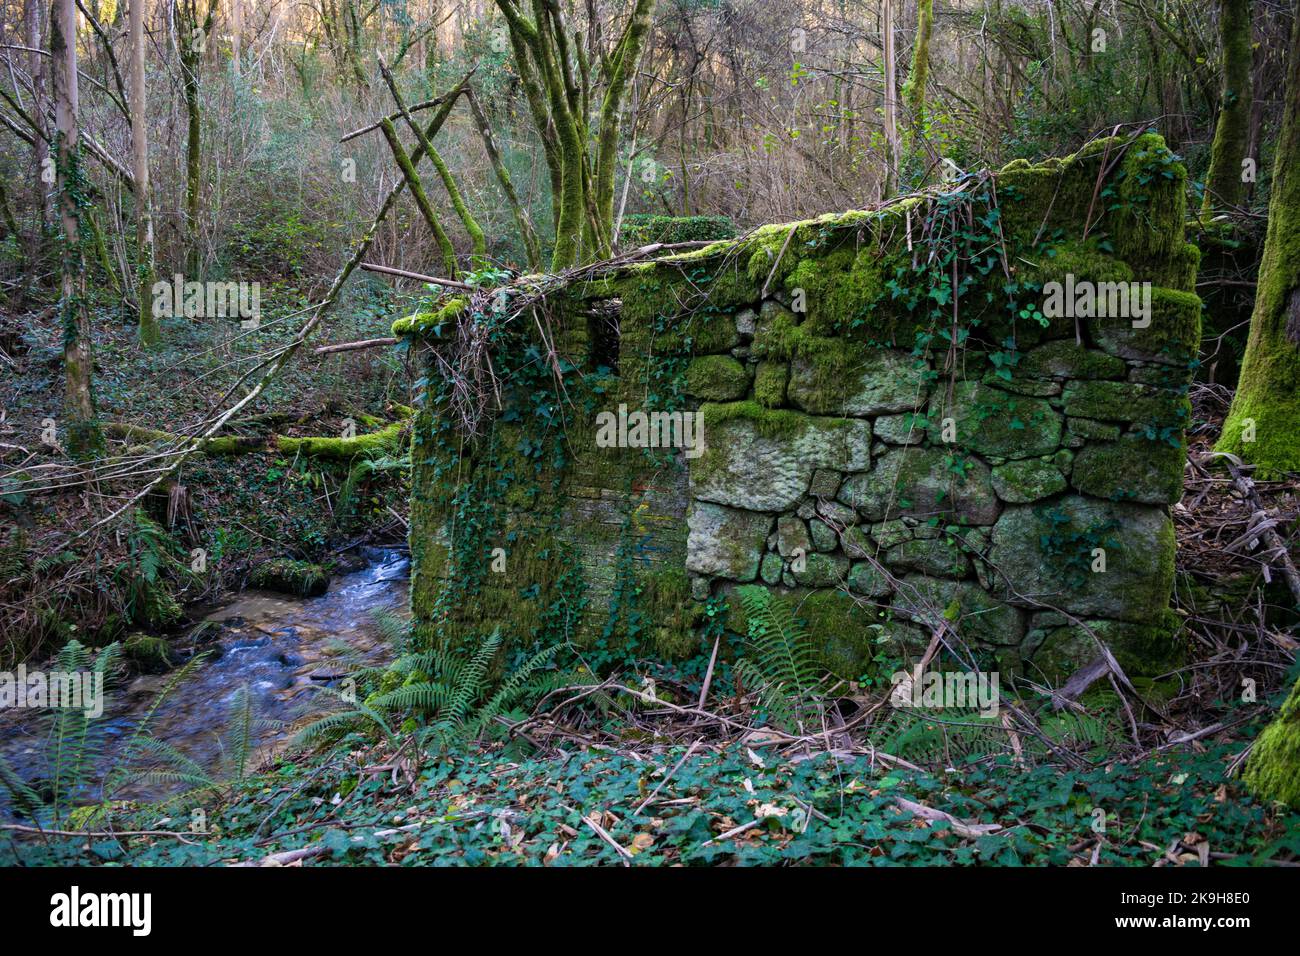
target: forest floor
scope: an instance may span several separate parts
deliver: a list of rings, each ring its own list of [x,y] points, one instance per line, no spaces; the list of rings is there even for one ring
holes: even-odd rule
[[[492,745],[467,740],[420,752],[410,736],[384,741],[353,732],[321,749],[284,752],[254,773],[180,802],[88,807],[39,832],[24,820],[0,828],[0,861],[32,864],[612,864],[1181,865],[1300,864],[1300,814],[1255,802],[1238,780],[1243,754],[1295,678],[1286,596],[1278,581],[1267,582],[1242,535],[1252,515],[1208,453],[1226,404],[1223,390],[1197,387],[1186,494],[1174,511],[1180,545],[1175,605],[1187,624],[1187,661],[1179,670],[1126,691],[1096,688],[1082,698],[1083,712],[1053,715],[1042,698],[1020,698],[1057,746],[1049,752],[1022,735],[984,727],[974,733],[925,718],[907,728],[871,718],[887,690],[863,685],[828,705],[828,729],[795,739],[772,733],[755,719],[753,704],[721,678],[707,704],[684,708],[671,701],[696,701],[707,655],[674,667],[637,662],[603,687],[540,707]],[[176,595],[189,608],[242,588],[249,569],[270,556],[325,561],[363,540],[399,540],[404,534],[404,481],[391,477],[373,482],[356,514],[339,515],[334,508],[346,467],[257,452],[195,459],[178,478],[188,502],[177,522],[174,491],[145,505],[161,524],[171,519],[179,548],[207,547],[219,573],[201,583],[178,577]],[[65,638],[90,632],[127,606],[134,545],[117,538],[76,537],[98,506],[95,487],[80,487],[10,503],[23,573],[7,577],[4,612],[10,622],[57,621],[10,655],[46,657]],[[232,380],[232,360],[274,344],[275,326],[259,340],[228,340],[171,328],[166,351],[141,353],[126,326],[106,331],[99,344],[100,405],[106,419],[179,432],[199,421]],[[392,418],[393,403],[408,402],[410,377],[400,356],[378,351],[307,357],[273,388],[238,432],[331,435],[350,417]],[[58,416],[58,333],[48,318],[27,327],[15,375],[5,381],[5,466],[53,460],[31,440],[43,418]],[[402,307],[377,296],[329,328],[329,342],[372,336]],[[1260,493],[1283,527],[1295,527],[1300,505],[1296,484],[1261,484]],[[665,705],[651,705],[625,690],[653,677]],[[156,632],[168,638],[186,631],[184,616]],[[88,599],[106,584],[124,595]]]

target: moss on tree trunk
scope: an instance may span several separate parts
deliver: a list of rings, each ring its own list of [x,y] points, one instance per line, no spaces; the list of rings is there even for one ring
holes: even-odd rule
[[[1300,810],[1300,682],[1296,683],[1282,707],[1277,718],[1261,733],[1252,750],[1244,776],[1244,781],[1252,792],[1262,799],[1279,801]]]
[[[1300,470],[1300,313],[1300,16],[1292,30],[1283,121],[1277,143],[1266,237],[1258,276],[1257,293],[1239,384],[1217,448],[1232,453],[1257,466],[1256,477],[1266,478]]]
[[[1223,85],[1204,199],[1204,210],[1240,205],[1245,193],[1242,162],[1246,157],[1252,101],[1252,39],[1250,0],[1221,0],[1219,15],[1223,65]]]

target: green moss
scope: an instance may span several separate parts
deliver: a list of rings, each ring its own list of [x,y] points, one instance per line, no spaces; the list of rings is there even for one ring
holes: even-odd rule
[[[1120,359],[1102,352],[1077,345],[1073,339],[1058,339],[1032,349],[1023,356],[1014,373],[1017,378],[1101,379],[1124,378],[1128,370],[1126,363]]]
[[[305,597],[324,594],[328,588],[330,577],[329,572],[322,566],[303,561],[288,559],[273,559],[254,568],[250,576],[250,583],[255,587]]]
[[[1040,500],[1065,489],[1066,481],[1060,470],[1052,463],[1034,459],[1019,460],[992,468],[993,489],[1001,500],[1013,503],[1026,503]]]
[[[395,422],[377,431],[358,435],[350,438],[337,438],[315,437],[293,438],[281,436],[277,439],[278,450],[287,455],[296,455],[340,461],[349,461],[360,456],[373,456],[396,453],[400,450],[406,428],[406,422]]]
[[[435,311],[417,313],[395,321],[391,328],[392,334],[397,337],[407,336],[438,335],[442,326],[452,321],[469,306],[469,300],[463,296],[455,296]]]
[[[1127,434],[1115,442],[1091,442],[1079,451],[1074,461],[1071,482],[1078,491],[1098,497],[1156,504],[1172,504],[1181,498],[1183,490],[1182,476],[1185,457],[1183,446],[1161,441],[1151,441],[1140,435]]]
[[[1085,320],[1088,336],[1107,352],[1125,358],[1151,361],[1187,367],[1198,352],[1201,336],[1202,301],[1194,293],[1163,287],[1154,287],[1151,292],[1151,311],[1149,324],[1144,328],[1134,328],[1133,319],[1120,316],[1096,317]]]
[[[706,404],[702,406],[706,437],[711,429],[733,420],[744,420],[754,424],[759,434],[766,438],[787,439],[795,437],[802,433],[809,425],[809,417],[795,411],[766,408],[754,400],[721,404]]]
[[[1155,428],[1172,427],[1180,428],[1190,420],[1190,405],[1186,396],[1180,392],[1132,382],[1094,381],[1078,381],[1068,384],[1063,395],[1065,413],[1070,416],[1107,421],[1131,422]]]
[[[1282,706],[1275,720],[1266,727],[1253,746],[1243,778],[1248,788],[1261,799],[1281,802],[1300,811],[1300,681],[1296,682]]]
[[[1300,86],[1300,17],[1292,28],[1291,55],[1288,65],[1288,96],[1276,149],[1266,237],[1257,282],[1256,297],[1240,379],[1217,450],[1233,453],[1256,465],[1255,478],[1275,478],[1300,470],[1300,360],[1300,97],[1294,93]]]
[[[785,403],[789,369],[786,364],[772,361],[761,361],[757,367],[754,384],[754,397],[757,402],[767,408],[778,408]]]
[[[687,367],[686,373],[687,391],[692,395],[705,401],[728,401],[745,397],[749,387],[749,378],[744,367],[740,362],[728,355],[707,355],[693,359]]]

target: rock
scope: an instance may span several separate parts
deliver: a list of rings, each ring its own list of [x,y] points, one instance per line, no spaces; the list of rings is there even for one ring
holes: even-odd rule
[[[1131,676],[1153,676],[1176,665],[1180,652],[1177,636],[1180,619],[1171,611],[1165,611],[1151,625],[1100,619],[1084,620],[1081,626],[1075,625],[1035,627],[1027,634],[1024,647],[1029,660],[1029,670],[1054,681],[1062,681],[1100,655],[1098,640],[1110,650],[1126,673]]]
[[[1087,440],[1094,438],[1101,441],[1114,441],[1119,439],[1119,425],[1110,425],[1091,419],[1065,419],[1065,430],[1073,436]],[[1083,441],[1079,441],[1079,445],[1083,446]]]
[[[735,358],[724,355],[704,355],[692,360],[686,369],[686,388],[689,393],[705,401],[728,401],[745,397],[749,387],[749,378],[743,365]]]
[[[891,605],[899,614],[931,630],[947,619],[966,641],[987,645],[1018,646],[1024,637],[1024,620],[1017,609],[994,598],[976,584],[912,574],[905,577]]]
[[[849,570],[849,560],[841,555],[832,555],[815,553],[807,555],[804,570],[791,569],[794,579],[799,585],[813,587],[831,587],[841,584],[845,579]]]
[[[702,576],[698,576],[692,575],[690,581],[692,598],[697,601],[708,601],[711,591],[711,583],[709,578]]]
[[[1004,379],[994,372],[984,374],[982,378],[982,383],[987,386],[1004,391],[1032,397],[1052,397],[1060,394],[1062,390],[1061,382],[1037,380],[1029,378],[1022,378]]]
[[[1058,339],[1026,351],[1015,371],[1017,376],[1038,378],[1089,379],[1118,379],[1125,377],[1127,366],[1123,360],[1100,351],[1086,348],[1069,339]]]
[[[771,586],[780,583],[783,569],[783,561],[778,554],[769,552],[763,556],[760,568],[760,575],[763,581]]]
[[[854,351],[845,368],[806,358],[796,358],[791,365],[788,398],[792,404],[812,414],[828,414],[858,417],[916,409],[924,403],[928,390],[922,370],[918,369],[914,359],[902,353],[863,347]]]
[[[1105,381],[1078,381],[1067,384],[1063,394],[1065,412],[1069,416],[1111,421],[1132,422],[1155,428],[1166,427],[1181,427],[1190,421],[1186,396],[1178,392],[1137,383]]]
[[[1170,288],[1163,288],[1158,285],[1152,291],[1150,322],[1145,328],[1134,328],[1132,320],[1118,316],[1095,317],[1086,320],[1087,337],[1109,353],[1125,359],[1148,361],[1185,368],[1189,360],[1195,357],[1201,334],[1201,301],[1195,294]]]
[[[976,459],[965,459],[963,475],[955,474],[950,464],[951,453],[941,448],[895,447],[879,459],[874,470],[865,474],[851,475],[841,487],[836,500],[857,509],[866,520],[877,521],[902,515],[922,516],[947,515],[965,524],[991,524],[996,520],[1000,507],[992,488],[990,468]]]
[[[913,518],[889,520],[872,526],[870,535],[882,549],[888,549],[902,542],[911,540],[915,538],[930,539],[938,537],[940,533],[939,529],[926,523],[919,523]]]
[[[1167,608],[1174,575],[1174,529],[1169,516],[1160,508],[1124,502],[1110,502],[1067,494],[1047,505],[1009,505],[993,527],[989,561],[999,572],[999,588],[1009,602],[1031,607],[1036,600],[1076,615],[1148,623]],[[1104,549],[1105,571],[1092,571],[1095,547]]]
[[[777,520],[777,549],[781,556],[788,558],[797,550],[807,553],[811,548],[809,533],[803,521],[795,517],[783,516]]]
[[[859,558],[875,554],[877,549],[875,545],[860,526],[855,525],[845,530],[840,537],[840,542],[845,554],[851,558]]]
[[[888,567],[899,571],[910,570],[929,575],[959,579],[965,577],[969,571],[969,562],[965,552],[960,544],[946,537],[927,540],[910,540],[897,545],[887,551],[884,560]]]
[[[823,469],[815,469],[808,492],[811,497],[823,499],[833,499],[839,488],[842,479],[839,472]]]
[[[1009,503],[1029,503],[1055,494],[1067,488],[1065,476],[1051,463],[1036,459],[1027,459],[1011,462],[994,468],[992,472],[993,489],[999,498]]]
[[[737,333],[744,337],[751,337],[755,334],[757,316],[753,309],[745,308],[736,313],[735,320]]]
[[[1173,504],[1182,497],[1185,450],[1164,442],[1152,441],[1139,434],[1125,434],[1119,441],[1110,443],[1090,442],[1077,453],[1070,481],[1077,490],[1098,497],[1155,504]]]
[[[857,420],[810,417],[787,411],[759,412],[757,404],[740,403],[740,413],[710,425],[710,406],[706,406],[705,451],[697,460],[689,461],[691,492],[696,499],[757,511],[786,511],[792,509],[808,489],[813,472],[819,468],[841,471],[864,471],[870,467],[870,422]],[[720,406],[728,410],[737,406]]]
[[[968,380],[955,385],[950,406],[943,391],[936,393],[929,412],[929,436],[932,443],[942,446],[944,437],[944,418],[952,418],[956,426],[956,446],[979,454],[1015,459],[1037,457],[1055,452],[1059,446],[1063,422],[1060,414],[1044,399],[1014,395]]]
[[[331,576],[323,566],[303,561],[282,558],[268,561],[254,568],[250,576],[250,584],[257,588],[304,597],[323,595],[327,591]]]
[[[837,529],[843,529],[857,524],[858,520],[857,512],[853,508],[838,502],[830,500],[821,500],[816,506],[817,512],[833,527]]]
[[[900,414],[883,415],[873,420],[873,430],[877,438],[889,444],[898,445],[920,444],[925,437],[924,419],[913,412]]]
[[[814,518],[809,524],[813,548],[819,552],[827,552],[834,551],[838,546],[839,539],[836,530],[820,520]]]
[[[848,578],[848,586],[851,591],[874,599],[878,599],[886,597],[892,593],[892,588],[885,573],[874,563],[869,561],[859,561],[852,564]]]
[[[764,543],[772,525],[772,517],[698,501],[693,503],[688,514],[686,569],[699,574],[715,575],[738,581],[752,581],[757,574]]]

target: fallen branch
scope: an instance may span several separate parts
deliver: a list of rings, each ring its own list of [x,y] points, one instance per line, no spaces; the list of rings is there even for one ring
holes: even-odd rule
[[[330,354],[394,345],[399,340],[394,337],[380,337],[370,339],[332,344],[318,347],[314,350],[316,354]]]

